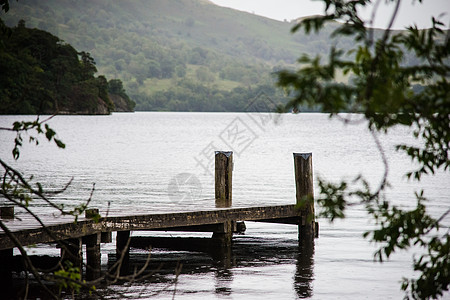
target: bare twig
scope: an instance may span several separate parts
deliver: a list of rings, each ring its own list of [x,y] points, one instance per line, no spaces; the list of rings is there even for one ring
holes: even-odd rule
[[[373,89],[374,77],[375,70],[380,58],[381,52],[385,45],[390,35],[391,29],[394,22],[398,13],[399,8],[400,6],[401,0],[397,0],[396,5],[396,6],[392,15],[388,26],[384,32],[382,39],[379,41],[381,42],[380,46],[375,49],[375,56],[373,60],[372,59],[371,68],[369,73],[369,77],[367,80],[367,84],[366,93],[365,97],[368,102],[370,98],[371,98]]]
[[[29,128],[21,129],[17,130],[13,128],[7,127],[0,127],[0,130],[7,131],[12,131],[16,132],[21,131],[25,131],[25,132],[39,125],[43,124],[47,122],[56,116],[56,114],[54,114],[49,117],[45,119],[44,120],[39,122],[40,115],[39,117],[38,115],[35,121],[35,125]]]
[[[369,37],[367,41],[367,45],[369,46],[373,45],[374,37],[374,21],[376,17],[377,11],[379,7],[381,0],[377,0],[374,5],[369,22],[369,34],[368,32]]]
[[[374,194],[374,195],[378,195],[385,188],[387,184],[387,179],[389,171],[389,167],[386,155],[384,150],[381,144],[375,131],[374,130],[370,130],[372,136],[374,140],[381,157],[384,167],[384,171],[383,175],[382,180],[377,190]]]

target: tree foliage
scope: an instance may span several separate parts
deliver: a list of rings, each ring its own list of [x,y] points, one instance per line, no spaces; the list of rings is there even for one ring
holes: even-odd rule
[[[136,103],[132,100],[130,98],[127,94],[120,79],[111,79],[111,80],[107,82],[107,88],[108,92],[113,98],[115,94],[125,101],[125,106],[122,110],[129,111],[134,111],[134,110]],[[116,107],[116,109],[119,109],[119,103],[115,103]]]
[[[275,103],[282,105],[288,101],[281,91],[277,89],[273,84],[262,84],[251,87],[237,87],[229,91],[218,90],[214,85],[210,86],[206,86],[190,80],[183,79],[178,81],[175,86],[166,91],[158,91],[150,96],[140,95],[132,95],[141,109],[150,111],[154,110],[159,111],[231,111],[246,111],[248,105],[251,100],[263,93]]]
[[[127,2],[102,0],[85,3],[67,0],[49,0],[38,5],[25,1],[11,2],[12,10],[3,18],[8,26],[15,26],[20,19],[25,19],[28,25],[49,31],[66,41],[78,49],[89,51],[96,60],[96,68],[108,78],[120,78],[129,94],[138,96],[137,110],[156,109],[152,102],[161,92],[168,94],[175,91],[179,94],[186,92],[180,100],[183,107],[190,111],[197,109],[198,104],[187,100],[193,98],[183,85],[186,80],[202,86],[216,94],[224,94],[236,88],[249,88],[256,90],[259,86],[267,84],[273,67],[280,66],[286,67],[294,63],[299,49],[316,53],[325,53],[328,40],[327,34],[322,34],[306,40],[304,35],[291,36],[289,32],[290,24],[223,8],[200,0],[190,1],[169,0],[163,1],[136,1],[132,6]],[[202,111],[211,110],[210,105],[224,111],[223,107],[212,104],[201,108]],[[228,106],[234,109],[241,107],[240,103]],[[239,102],[248,101],[244,96]],[[215,79],[212,85],[210,79]],[[207,98],[208,94],[200,97]]]
[[[393,126],[407,126],[412,128],[412,134],[420,142],[413,146],[403,144],[397,145],[397,150],[406,153],[419,168],[405,174],[411,180],[421,181],[422,176],[440,171],[448,173],[450,169],[449,153],[450,137],[450,87],[449,82],[450,68],[449,64],[450,46],[449,31],[438,19],[432,18],[432,28],[420,30],[415,26],[408,27],[406,32],[394,33],[390,30],[399,8],[400,0],[391,0],[395,5],[389,27],[382,35],[377,37],[373,30],[359,16],[359,11],[373,2],[369,0],[354,1],[324,0],[326,14],[305,19],[292,28],[293,33],[302,29],[308,34],[321,30],[328,22],[339,21],[343,23],[332,33],[333,37],[351,37],[354,41],[353,48],[347,51],[336,47],[331,49],[327,59],[304,55],[298,60],[303,66],[297,71],[280,71],[278,84],[293,97],[285,108],[290,109],[302,105],[316,106],[347,123],[354,122],[338,114],[343,111],[359,113],[364,117],[382,155],[385,171],[380,186],[373,190],[362,177],[357,177],[353,183],[343,182],[336,184],[319,180],[321,196],[317,203],[322,207],[322,215],[332,219],[345,217],[346,208],[352,205],[363,205],[378,227],[363,235],[381,245],[375,255],[378,260],[383,261],[396,251],[416,245],[423,249],[422,255],[413,261],[413,269],[419,273],[418,278],[404,279],[402,289],[407,291],[406,297],[419,298],[435,298],[448,291],[450,282],[449,233],[448,228],[442,228],[441,222],[450,212],[449,208],[436,218],[429,215],[423,191],[414,195],[411,201],[417,202],[413,210],[401,209],[386,199],[384,193],[388,186],[387,177],[389,168],[384,152],[377,138],[377,132],[387,133]],[[353,79],[347,84],[338,83],[335,78],[341,71]],[[364,188],[358,188],[356,183],[360,183]]]
[[[88,52],[77,53],[70,45],[64,43],[47,32],[27,29],[24,21],[20,21],[17,28],[9,29],[0,19],[0,63],[1,69],[0,112],[11,112],[11,109],[19,109],[18,113],[43,113],[53,111],[51,104],[43,101],[47,96],[49,101],[66,96],[60,89],[69,88],[71,84],[89,97],[94,91],[96,99],[108,99],[108,82],[104,76],[94,77],[96,70],[94,61]],[[94,286],[101,282],[111,284],[121,281],[134,281],[145,271],[145,267],[129,276],[121,276],[120,271],[125,253],[125,249],[112,268],[95,280],[87,281],[82,278],[82,269],[69,261],[71,254],[67,242],[56,236],[44,223],[40,216],[35,210],[32,203],[42,201],[47,208],[54,210],[54,215],[69,215],[74,217],[74,223],[85,212],[92,198],[95,185],[86,201],[66,205],[53,201],[54,197],[66,191],[72,180],[60,189],[49,189],[39,182],[15,169],[1,157],[0,166],[2,170],[0,178],[0,200],[5,204],[22,209],[41,226],[44,232],[66,253],[66,257],[61,257],[55,266],[48,266],[44,269],[36,268],[25,248],[10,229],[7,222],[0,220],[0,228],[3,234],[9,238],[20,252],[24,268],[25,287],[18,295],[13,290],[15,286],[7,286],[8,282],[3,284],[2,297],[14,299],[28,299],[30,281],[35,280],[40,286],[40,297],[58,299],[64,294],[71,293],[73,299],[80,291],[87,291],[90,295],[94,293],[96,297],[101,296]],[[54,115],[42,121],[39,116],[33,121],[15,121],[11,127],[0,128],[0,131],[8,131],[16,133],[12,155],[15,161],[19,159],[21,147],[27,142],[38,145],[42,135],[50,142],[54,142],[57,147],[62,149],[66,146],[58,137],[55,131],[47,123]],[[0,0],[1,10],[9,11],[9,0]],[[97,212],[91,216],[94,222],[98,222],[101,217]],[[84,84],[91,89],[91,94],[79,86]],[[59,291],[55,292],[51,287],[55,283]],[[113,104],[109,101],[109,108],[113,108]],[[122,88],[121,94],[127,95]],[[81,54],[81,62],[77,56]],[[68,103],[60,103],[61,107]],[[67,85],[63,84],[68,79]],[[118,79],[117,84],[122,84]],[[119,292],[119,297],[124,295]]]
[[[114,110],[114,105],[108,97],[106,79],[101,76],[97,78],[93,75],[97,72],[94,60],[89,53],[83,51],[79,53],[70,45],[49,33],[41,30],[26,28],[23,19],[17,26],[7,31],[0,32],[0,83],[0,113],[29,114],[78,113],[108,113]],[[2,28],[7,28],[2,22]]]

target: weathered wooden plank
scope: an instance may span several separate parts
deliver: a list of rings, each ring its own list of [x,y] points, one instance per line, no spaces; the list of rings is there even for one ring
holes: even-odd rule
[[[296,216],[300,216],[300,212],[296,210],[295,205],[287,205],[283,206],[253,207],[245,208],[227,209],[207,211],[201,211],[185,213],[176,213],[160,214],[123,217],[110,217],[102,220],[108,230],[116,231],[127,230],[141,230],[157,228],[169,228],[183,226],[204,225],[208,224],[223,223],[229,220],[244,221],[249,221],[261,219],[272,219]]]
[[[216,151],[215,154],[215,205],[220,208],[227,207],[231,207],[232,203],[232,181],[233,159],[233,152],[229,151]]]
[[[82,222],[77,222],[76,224],[72,222],[53,225],[47,225],[47,230],[41,228],[25,229],[18,231],[14,231],[14,234],[23,246],[41,243],[46,243],[74,238],[79,238],[84,236],[101,232],[102,223],[95,223],[92,221],[84,221]],[[15,247],[14,243],[4,233],[0,235],[0,249],[6,249]],[[46,231],[50,232],[50,234]]]
[[[103,218],[97,223],[92,220],[83,220],[76,223],[67,221],[59,224],[51,224],[46,228],[53,234],[49,235],[43,228],[22,229],[14,232],[17,238],[24,245],[45,243],[72,238],[77,238],[102,232],[117,231],[162,229],[168,228],[192,226],[225,223],[229,221],[254,221],[264,219],[271,219],[295,217],[301,214],[295,207],[295,205],[282,205],[275,206],[216,209],[205,211],[198,211],[152,214],[135,215],[129,216],[112,216]],[[0,250],[15,247],[12,242],[3,232],[0,236]]]

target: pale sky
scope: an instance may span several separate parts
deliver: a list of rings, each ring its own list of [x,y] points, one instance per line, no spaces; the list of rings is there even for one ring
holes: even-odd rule
[[[310,15],[319,14],[323,14],[323,8],[322,1],[306,0],[209,0],[218,5],[252,13],[281,21],[285,19],[290,20]],[[424,0],[422,4],[415,0],[403,0],[401,4],[400,10],[393,27],[395,29],[403,29],[409,25],[416,24],[420,28],[431,27],[431,16],[438,16],[443,13],[447,14],[440,19],[449,29],[450,25],[450,0]],[[375,20],[375,27],[382,28],[386,28],[393,10],[393,5],[388,6],[384,5],[385,0],[380,0],[382,4],[378,10],[377,17]],[[370,11],[363,16],[365,20],[370,18]]]

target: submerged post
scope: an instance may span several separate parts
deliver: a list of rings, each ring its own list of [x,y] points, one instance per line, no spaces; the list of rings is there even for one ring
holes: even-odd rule
[[[128,272],[129,260],[129,246],[130,232],[129,230],[127,231],[117,231],[116,240],[116,254],[117,260],[122,259],[122,261],[120,267],[120,274],[123,275],[127,273]]]
[[[62,261],[68,261],[72,263],[73,267],[76,267],[82,270],[82,263],[83,259],[82,250],[82,239],[80,238],[71,238],[73,239],[68,239],[61,242],[61,255]]]
[[[315,235],[315,226],[316,228],[314,213],[314,203],[313,180],[312,153],[294,153],[294,166],[295,172],[296,194],[296,204],[301,210],[301,223],[299,226],[299,238],[303,239],[314,239]]]
[[[10,296],[12,300],[12,295],[10,295],[12,285],[13,282],[12,277],[13,264],[14,264],[13,248],[8,249],[0,250],[0,291],[2,291],[2,295],[7,298]]]
[[[215,151],[215,202],[216,206],[221,208],[226,207],[231,207],[232,203],[232,180],[233,158],[233,152],[229,151]]]
[[[100,249],[101,235],[102,234],[98,233],[96,234],[90,235],[83,237],[83,240],[86,245],[86,280],[94,280],[100,277],[101,265],[101,253]]]
[[[232,181],[233,159],[233,152],[229,151],[215,151],[215,206],[218,208],[232,207]],[[231,249],[233,230],[233,220],[228,220],[222,224],[221,228],[213,232],[212,239],[212,254],[214,258],[225,262],[229,261],[231,256]]]

